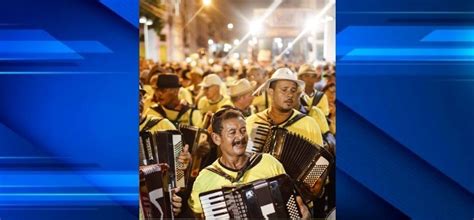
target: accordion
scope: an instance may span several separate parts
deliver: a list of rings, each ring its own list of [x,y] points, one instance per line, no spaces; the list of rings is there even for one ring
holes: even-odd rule
[[[258,136],[254,139],[254,146],[247,146],[247,151],[271,154],[281,162],[285,169],[286,173],[296,181],[297,188],[305,200],[314,200],[319,196],[321,189],[328,174],[329,168],[334,162],[332,155],[325,149],[310,142],[299,135],[288,132],[286,129],[277,127],[267,128],[259,126],[256,131]]]
[[[164,163],[168,164],[169,168],[167,172],[171,180],[172,187],[185,187],[185,178],[184,165],[176,160],[183,148],[182,136],[181,133],[177,131],[170,130],[168,131],[162,131],[154,132],[146,131],[140,132],[140,165],[148,165],[160,163]]]
[[[264,180],[260,180],[247,184],[234,187],[227,187],[202,193],[199,196],[205,217],[209,219],[219,218],[232,219],[236,218],[251,219],[275,218],[288,219],[298,219],[302,217],[299,207],[296,201],[296,194],[293,183],[287,175],[284,174]]]
[[[209,135],[207,131],[204,129],[186,125],[179,125],[179,129],[183,136],[184,144],[188,144],[190,152],[192,156],[192,162],[190,168],[187,170],[186,177],[188,180],[195,179],[198,175],[201,168],[201,164],[207,153],[209,149],[200,149],[205,147],[208,142]]]
[[[171,187],[167,180],[166,175],[167,170],[165,165],[153,164],[155,165],[142,166],[139,168],[140,182],[140,205],[141,209],[140,211],[143,215],[145,219],[153,219],[174,218],[173,214],[172,205],[171,201],[172,195]]]

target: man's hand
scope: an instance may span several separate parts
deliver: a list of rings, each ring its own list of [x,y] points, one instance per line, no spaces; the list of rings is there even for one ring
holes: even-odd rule
[[[297,196],[296,199],[298,205],[300,209],[302,215],[302,219],[305,220],[309,220],[311,216],[308,208],[304,203],[301,197],[299,196]]]
[[[183,149],[180,153],[178,157],[178,162],[179,162],[183,165],[178,168],[182,170],[188,169],[187,168],[190,163],[191,159],[191,155],[189,151],[189,146],[186,144]]]
[[[180,187],[173,189],[172,194],[172,203],[174,216],[178,216],[181,211],[182,203],[182,198],[177,195],[176,193],[180,191]]]

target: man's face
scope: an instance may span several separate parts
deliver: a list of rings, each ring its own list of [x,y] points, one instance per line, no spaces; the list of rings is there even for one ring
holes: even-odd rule
[[[310,88],[314,87],[314,85],[317,81],[318,80],[318,76],[315,74],[303,74],[299,76],[299,79],[305,82],[305,86],[308,88]]]
[[[241,97],[241,101],[244,105],[246,109],[248,107],[252,104],[254,97],[251,92],[250,92],[246,94]]]
[[[282,112],[288,112],[292,110],[292,109],[296,104],[298,100],[298,88],[296,83],[292,81],[286,80],[277,80],[274,89],[269,89],[268,93],[273,99],[272,105]]]
[[[207,98],[208,99],[210,100],[215,99],[215,98],[220,96],[220,86],[218,85],[213,85],[208,87],[202,88],[204,89],[204,93]]]
[[[223,155],[232,156],[241,156],[245,154],[248,140],[248,137],[246,129],[246,125],[245,120],[241,117],[236,118],[232,118],[222,121],[222,125],[223,129],[222,128],[221,134],[214,133],[213,138],[214,142],[219,145]]]
[[[266,81],[265,80],[264,74],[260,71],[257,71],[253,70],[255,71],[250,71],[248,75],[250,81],[254,81],[260,84],[264,82],[262,81]]]
[[[191,74],[190,75],[190,79],[192,83],[192,84],[196,85],[202,82],[203,78],[202,76],[198,74],[193,73]]]
[[[156,88],[155,91],[154,96],[155,94],[155,100],[162,105],[168,105],[174,101],[172,100],[178,99],[178,92],[179,88]]]

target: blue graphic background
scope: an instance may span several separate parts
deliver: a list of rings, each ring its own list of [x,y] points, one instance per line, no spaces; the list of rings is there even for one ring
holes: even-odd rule
[[[104,0],[72,0],[28,1],[3,1],[0,11],[0,219],[136,219],[138,215],[138,196],[137,151],[138,107],[138,1]]]
[[[385,219],[389,216],[395,219],[413,218],[418,219],[472,219],[474,215],[474,172],[473,147],[474,115],[472,108],[474,101],[472,93],[474,86],[474,1],[434,1],[420,0],[416,1],[394,0],[383,1],[367,0],[359,1],[337,0],[337,99],[338,133],[337,170],[337,219],[367,218],[372,219]]]

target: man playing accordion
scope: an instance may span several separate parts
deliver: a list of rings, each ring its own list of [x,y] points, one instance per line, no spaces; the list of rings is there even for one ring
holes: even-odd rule
[[[246,151],[248,136],[244,117],[241,112],[233,109],[222,109],[214,114],[211,124],[212,128],[212,132],[211,136],[216,145],[218,145],[222,154],[215,162],[201,171],[193,185],[191,196],[188,202],[190,207],[197,217],[204,217],[199,195],[204,192],[218,189],[224,186],[233,186],[248,183],[257,180],[270,178],[286,172],[281,163],[269,154],[251,154]],[[302,214],[303,218],[309,218],[309,212],[301,198],[297,197],[297,202]]]

